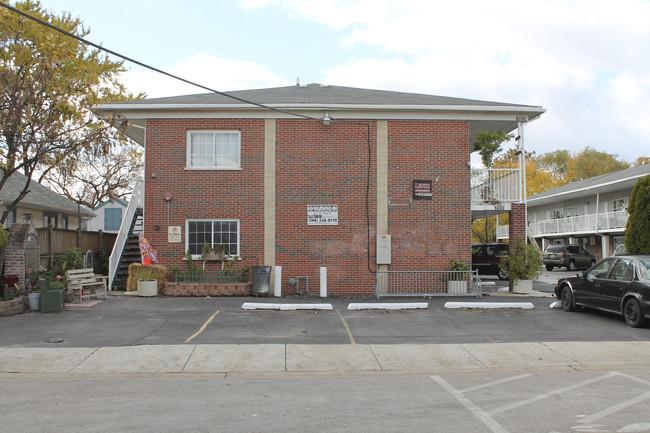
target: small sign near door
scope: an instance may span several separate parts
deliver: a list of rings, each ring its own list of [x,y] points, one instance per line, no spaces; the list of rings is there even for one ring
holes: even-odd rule
[[[179,243],[182,241],[182,237],[181,226],[169,226],[168,229],[168,243]]]

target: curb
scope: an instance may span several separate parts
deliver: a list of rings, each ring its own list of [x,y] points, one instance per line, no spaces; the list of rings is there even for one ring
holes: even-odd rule
[[[529,302],[448,302],[444,304],[444,308],[449,309],[473,308],[480,309],[534,309],[534,305]]]
[[[419,309],[428,309],[428,303],[350,303],[348,306],[348,310],[373,310],[377,309],[386,310]]]
[[[248,303],[243,303],[241,308],[244,310],[275,310],[284,311],[307,310],[332,310],[333,308],[331,304],[290,304],[268,303],[254,303],[246,302]]]

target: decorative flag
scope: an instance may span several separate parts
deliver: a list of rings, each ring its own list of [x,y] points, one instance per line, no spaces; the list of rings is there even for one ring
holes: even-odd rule
[[[149,265],[153,263],[158,263],[155,249],[148,240],[144,237],[142,233],[139,233],[139,242],[140,252],[142,259],[142,264]]]

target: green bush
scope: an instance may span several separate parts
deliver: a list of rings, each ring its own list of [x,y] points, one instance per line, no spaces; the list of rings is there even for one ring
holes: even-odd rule
[[[531,280],[539,277],[542,271],[542,252],[534,245],[518,241],[515,245],[511,244],[509,250],[509,254],[500,258],[500,266],[508,272],[509,277],[515,281],[524,280]]]
[[[638,180],[633,189],[628,204],[628,211],[629,215],[625,238],[625,247],[628,254],[650,254],[650,175]]]
[[[64,254],[56,259],[52,267],[49,272],[50,276],[55,277],[59,276],[65,279],[65,274],[67,270],[82,269],[83,267],[83,254],[79,248],[74,247],[66,250]]]

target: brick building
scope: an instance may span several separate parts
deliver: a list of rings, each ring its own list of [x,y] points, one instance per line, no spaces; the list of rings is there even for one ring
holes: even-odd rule
[[[498,130],[508,132],[518,127],[517,119],[534,120],[545,111],[538,107],[415,94],[310,84],[312,85],[229,92],[233,99],[222,94],[204,94],[104,104],[94,108],[97,115],[116,115],[128,121],[125,133],[145,146],[144,234],[157,249],[161,264],[183,268],[187,249],[198,259],[204,242],[226,245],[229,255],[241,257],[240,265],[282,265],[283,288],[291,278],[307,276],[314,287],[318,287],[320,266],[327,267],[328,294],[366,294],[375,292],[375,269],[408,270],[447,270],[452,258],[470,263],[472,205],[470,155],[475,132]],[[377,235],[390,235],[390,264],[378,264],[376,255]],[[208,263],[208,267],[218,268],[220,263]]]

